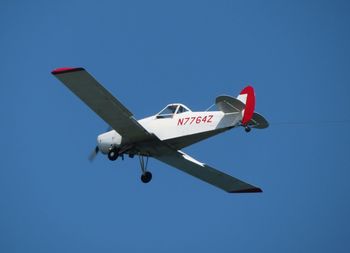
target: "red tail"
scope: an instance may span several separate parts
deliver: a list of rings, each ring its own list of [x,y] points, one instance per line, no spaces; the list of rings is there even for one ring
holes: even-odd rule
[[[254,89],[252,86],[248,86],[243,89],[238,97],[238,99],[244,103],[245,103],[246,106],[244,112],[242,120],[242,124],[245,125],[250,121],[253,116],[255,108],[255,96]]]

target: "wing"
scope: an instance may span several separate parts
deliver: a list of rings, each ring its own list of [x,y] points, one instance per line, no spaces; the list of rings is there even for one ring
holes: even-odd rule
[[[205,164],[198,161],[186,154],[181,151],[172,150],[170,147],[165,154],[159,156],[155,156],[155,158],[165,163],[178,169],[202,180],[208,183],[226,191],[232,193],[241,193],[262,192],[261,189],[249,184],[242,181],[229,175],[215,169]]]
[[[83,68],[61,68],[53,71],[51,73],[64,84],[76,95],[83,101],[98,115],[123,137],[123,142],[133,142],[145,140],[152,137],[135,119],[130,111],[125,107],[114,97],[97,81]]]

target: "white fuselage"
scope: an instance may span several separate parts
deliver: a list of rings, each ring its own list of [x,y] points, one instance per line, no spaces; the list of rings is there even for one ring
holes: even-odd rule
[[[176,114],[169,118],[157,118],[157,116],[152,116],[138,121],[147,131],[156,135],[162,141],[196,134],[215,130],[221,128],[226,128],[234,126],[238,122],[240,118],[236,115],[229,114],[225,114],[220,111],[206,111],[204,112],[185,112],[180,114]]]
[[[148,132],[157,136],[160,140],[165,141],[188,136],[189,137],[201,134],[213,132],[217,130],[230,128],[236,126],[242,118],[241,113],[225,113],[221,111],[211,111],[195,112],[189,111],[183,113],[175,114],[170,117],[165,117],[163,118],[156,115],[145,118],[138,121]],[[112,146],[119,147],[122,143],[122,136],[114,130],[98,135],[98,145],[101,151],[106,154]],[[204,137],[200,137],[200,140],[208,138],[204,134]]]

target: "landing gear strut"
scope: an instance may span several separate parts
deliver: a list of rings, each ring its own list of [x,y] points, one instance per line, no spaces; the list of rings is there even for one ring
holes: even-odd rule
[[[119,154],[119,150],[117,148],[113,148],[109,151],[108,156],[109,160],[114,161],[118,158]]]
[[[147,172],[147,168],[149,156],[147,156],[139,155],[139,159],[142,172],[141,179],[141,180],[143,183],[147,183],[151,181],[152,177],[152,173],[148,171]]]

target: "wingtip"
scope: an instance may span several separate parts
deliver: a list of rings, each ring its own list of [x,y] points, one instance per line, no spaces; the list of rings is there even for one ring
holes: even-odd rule
[[[263,192],[261,188],[260,188],[254,187],[256,188],[252,188],[241,190],[234,190],[228,192],[232,193],[261,193]]]
[[[53,75],[65,73],[79,71],[84,70],[84,68],[78,67],[73,68],[71,67],[64,67],[60,68],[57,68],[50,72],[53,74]]]

